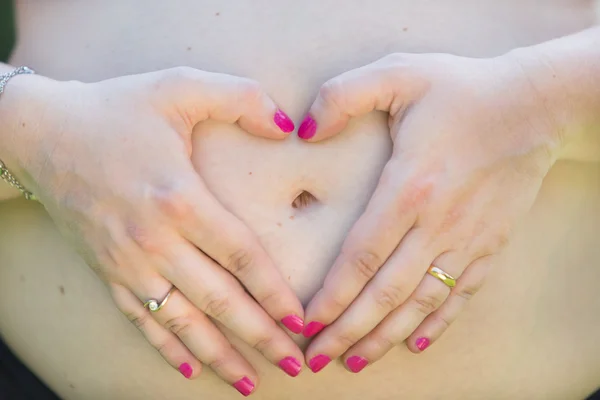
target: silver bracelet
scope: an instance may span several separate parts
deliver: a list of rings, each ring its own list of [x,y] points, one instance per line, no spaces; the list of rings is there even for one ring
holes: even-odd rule
[[[27,200],[38,200],[36,196],[29,191],[9,172],[4,163],[0,159],[0,178],[1,178],[10,185],[21,191],[24,196]],[[35,71],[25,66],[21,66],[13,70],[12,72],[0,75],[0,96],[3,94],[5,87],[9,80],[15,76],[22,74],[35,74]]]

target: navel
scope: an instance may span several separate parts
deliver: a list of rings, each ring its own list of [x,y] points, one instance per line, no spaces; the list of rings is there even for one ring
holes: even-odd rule
[[[302,191],[293,201],[291,205],[295,209],[304,209],[308,207],[317,202],[318,202],[317,198],[312,194],[311,193],[306,191]]]

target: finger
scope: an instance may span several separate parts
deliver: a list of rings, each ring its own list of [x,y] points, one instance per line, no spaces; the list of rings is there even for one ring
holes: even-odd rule
[[[246,377],[255,385],[258,381],[258,376],[256,372],[240,353],[233,348],[227,339],[204,313],[197,309],[179,290],[174,289],[163,308],[151,314],[153,318],[168,330],[176,335],[197,358],[212,369],[225,381],[232,385]],[[157,302],[165,296],[158,296]],[[148,297],[140,297],[144,300]]]
[[[446,302],[451,289],[439,279],[429,274],[425,274],[418,286],[407,301],[390,313],[377,327],[348,350],[344,357],[346,365],[351,372],[358,372],[368,364],[372,364],[380,359],[393,347],[405,341],[424,320]],[[457,279],[463,271],[466,257],[460,252],[449,252],[437,257],[433,264]],[[424,346],[426,342],[419,342],[418,346]]]
[[[221,74],[202,71],[187,67],[180,67],[153,73],[158,83],[158,95],[162,98],[161,102],[184,122],[189,132],[199,122],[209,119],[229,123],[238,123],[241,128],[254,135],[272,139],[282,139],[295,129],[293,122],[274,102],[264,91],[258,82],[250,79]],[[155,80],[153,84],[155,91],[157,85]]]
[[[245,224],[224,208],[220,204],[202,183],[197,175],[191,173],[181,186],[155,193],[155,199],[163,213],[180,227],[182,235],[189,240],[226,270],[235,276],[262,307],[273,319],[282,323],[292,332],[300,333],[304,327],[303,318],[304,314],[302,305],[256,237]]]
[[[248,344],[259,351],[270,361],[281,368],[287,373],[294,376],[301,372],[303,353],[293,341],[241,287],[234,277],[189,243],[172,243],[165,252],[166,261],[172,266],[164,268],[164,276],[171,282],[194,304],[203,312],[221,323]]]
[[[438,310],[428,316],[410,336],[407,341],[408,348],[414,353],[418,353],[424,350],[432,343],[440,337],[443,333],[458,316],[465,307],[467,303],[481,287],[495,260],[496,256],[486,256],[473,261],[466,269],[461,276],[456,285],[452,290],[450,295]]]
[[[418,182],[411,177],[411,172],[400,167],[395,160],[391,160],[385,168],[378,186],[365,211],[350,231],[344,243],[340,254],[326,277],[322,288],[307,306],[305,336],[309,337],[315,334],[323,327],[331,323],[342,314],[377,273],[416,221],[418,211],[428,195],[429,189],[426,184]],[[414,245],[423,246],[427,243],[424,240]],[[415,256],[414,251],[410,250],[411,256]],[[406,171],[399,175],[397,171]]]
[[[174,334],[163,327],[154,319],[136,296],[126,288],[118,284],[111,284],[110,288],[113,299],[118,308],[127,318],[131,322],[137,327],[147,340],[173,368],[177,370],[188,379],[194,379],[199,375],[202,369],[202,365],[198,360],[182,342]]]
[[[426,233],[415,229],[410,231],[388,261],[386,265],[367,286],[359,296],[337,320],[317,337],[313,341],[305,353],[310,368],[314,362],[312,358],[325,355],[332,359],[338,357],[376,327],[390,313],[396,309],[408,299],[423,278],[427,268],[433,260],[434,251],[427,247],[425,239]]]
[[[298,136],[303,139],[313,141],[323,140],[340,132],[347,124],[350,118],[360,116],[375,110],[389,112],[393,118],[399,117],[407,106],[415,100],[423,90],[424,85],[408,68],[408,60],[411,56],[398,54],[385,57],[373,63],[345,73],[326,82],[321,88],[307,115],[298,129]]]

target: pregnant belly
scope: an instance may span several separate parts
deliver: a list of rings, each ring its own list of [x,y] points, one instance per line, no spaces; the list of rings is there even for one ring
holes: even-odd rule
[[[600,167],[588,165],[566,164],[557,166],[547,178],[534,209],[520,225],[503,258],[483,288],[452,327],[437,343],[421,355],[413,355],[401,344],[382,360],[357,375],[349,374],[340,363],[333,363],[317,375],[305,370],[297,379],[288,377],[234,337],[233,342],[256,367],[262,380],[254,399],[374,399],[549,399],[582,398],[600,382],[600,346],[596,343],[600,333],[600,298],[598,294],[600,248],[596,232],[600,222]],[[2,204],[0,214],[0,332],[17,354],[64,399],[231,399],[238,395],[206,368],[196,381],[185,381],[160,358],[135,329],[114,307],[103,285],[63,241],[41,206],[20,200]],[[272,171],[255,157],[254,162],[222,164],[236,171],[221,176],[204,173],[221,197],[226,196],[228,206],[254,228],[286,278],[304,300],[308,299],[319,285],[348,226],[360,207],[349,199],[330,198],[326,189],[307,178],[293,190],[310,190],[318,200],[304,208],[291,207],[294,192],[287,185],[294,180],[283,179],[274,187],[264,187],[262,179],[281,179],[281,171]],[[213,129],[220,139],[239,134]]]
[[[589,21],[579,12],[562,12],[562,7],[550,7],[536,20],[538,3],[525,0],[518,20],[511,11],[517,2],[505,2],[495,10],[493,1],[464,1],[460,6],[430,2],[380,1],[380,7],[361,9],[359,2],[347,2],[343,12],[311,0],[295,10],[274,2],[185,2],[186,8],[169,7],[165,2],[148,0],[144,9],[131,2],[20,2],[19,20],[23,33],[12,63],[27,64],[54,78],[90,81],[181,64],[256,78],[294,119],[299,121],[323,80],[393,51],[441,51],[486,56],[584,27]],[[415,356],[401,345],[358,375],[350,375],[340,363],[333,363],[317,375],[304,371],[298,378],[291,379],[233,337],[232,341],[256,368],[262,378],[255,399],[376,399],[550,399],[581,398],[600,382],[600,297],[598,293],[600,248],[596,232],[600,222],[600,168],[596,165],[560,164],[548,175],[534,209],[521,223],[509,248],[482,290],[451,329],[425,353]],[[206,369],[198,380],[188,382],[171,369],[114,307],[103,285],[61,238],[41,206],[19,200],[0,204],[0,332],[14,351],[64,399],[232,399],[239,395]],[[347,232],[364,207],[392,150],[383,115],[375,113],[352,122],[344,134],[323,143],[308,145],[293,137],[277,143],[252,137],[232,126],[204,122],[194,132],[193,164],[219,200],[254,230],[286,279],[305,304],[318,289]],[[340,16],[329,24],[317,23],[324,15]],[[106,20],[121,28],[106,31]],[[81,29],[77,36],[67,26]]]
[[[317,290],[338,251],[345,234],[364,208],[378,181],[382,168],[390,156],[391,144],[386,125],[386,115],[374,114],[352,122],[343,134],[331,140],[317,144],[308,144],[293,136],[280,143],[249,136],[236,127],[210,123],[201,124],[195,131],[192,158],[198,171],[217,198],[256,232],[302,301],[307,302]]]

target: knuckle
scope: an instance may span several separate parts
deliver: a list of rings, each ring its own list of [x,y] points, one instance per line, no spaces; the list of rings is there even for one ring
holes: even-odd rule
[[[403,65],[407,63],[407,55],[404,53],[392,53],[383,57],[378,61],[385,65]]]
[[[440,225],[439,229],[440,233],[445,232],[449,232],[458,225],[459,225],[464,216],[465,211],[461,205],[455,205],[449,209],[445,212],[441,221],[440,220]]]
[[[509,242],[509,237],[501,235],[486,235],[481,237],[478,241],[471,244],[468,248],[468,254],[470,254],[473,259],[478,259],[496,254],[503,250],[507,246]]]
[[[343,81],[338,77],[326,81],[321,87],[319,91],[319,95],[323,100],[326,104],[332,104],[336,106],[340,109],[342,109],[341,104],[344,98]]]
[[[388,285],[384,287],[375,291],[374,300],[378,307],[386,311],[391,311],[397,307],[401,304],[404,296],[404,290],[395,285]]]
[[[475,254],[478,256],[483,256],[497,253],[507,246],[509,241],[509,237],[502,235],[492,235],[486,242],[482,247],[480,252]]]
[[[178,316],[168,319],[164,324],[165,328],[172,332],[176,335],[182,337],[187,335],[191,329],[192,324],[190,316],[185,315]]]
[[[395,340],[392,339],[386,335],[384,335],[380,333],[375,333],[371,335],[370,334],[369,340],[371,340],[379,350],[380,351],[385,351],[395,346],[396,344]]]
[[[163,358],[167,359],[169,351],[168,348],[164,342],[160,342],[162,343],[156,343],[155,342],[154,347],[157,351]]]
[[[512,233],[512,227],[511,222],[507,221],[492,225],[481,223],[486,227],[472,236],[480,239],[474,241],[471,245],[473,256],[478,257],[482,257],[500,252],[503,249],[509,244]]]
[[[149,82],[152,86],[152,87],[156,92],[160,92],[171,87],[179,87],[184,84],[188,80],[193,78],[199,71],[187,66],[179,66],[166,69],[152,73],[152,78]]]
[[[181,79],[189,79],[195,76],[196,70],[193,68],[186,66],[177,66],[164,70],[164,77],[168,80],[178,81]]]
[[[466,284],[459,289],[455,291],[454,295],[458,296],[466,300],[469,300],[477,293],[481,286],[481,283],[477,284]]]
[[[96,253],[91,253],[91,251],[83,248],[80,252],[82,256],[87,262],[92,271],[104,282],[108,282],[117,269],[119,264],[116,261],[111,254],[111,250],[108,249],[100,251]]]
[[[377,67],[384,72],[391,78],[395,78],[401,76],[407,72],[412,62],[410,54],[404,53],[392,53],[380,59],[377,63]]]
[[[240,78],[238,85],[239,98],[241,102],[246,103],[252,103],[260,99],[263,95],[263,91],[262,87],[258,81],[246,78]]]
[[[81,252],[84,257],[92,263],[99,267],[103,267],[107,268],[116,266],[118,264],[118,260],[113,253],[115,251],[110,247],[106,245],[106,248],[97,250],[91,249],[86,249]]]
[[[341,291],[330,291],[326,296],[326,300],[329,307],[333,309],[341,310],[345,310],[348,306],[351,300],[347,298]]]
[[[510,237],[511,237],[510,233],[505,233],[498,235],[496,238],[496,247],[498,250],[502,249],[506,247],[510,241]]]
[[[259,338],[252,343],[252,347],[259,351],[259,352],[264,353],[268,348],[272,346],[273,342],[273,337],[269,336]]]
[[[324,285],[315,296],[314,298],[318,298],[324,305],[332,313],[336,310],[341,311],[346,309],[352,300],[348,293],[342,290],[336,290],[330,286],[329,282],[326,281]]]
[[[470,233],[470,237],[472,238],[476,238],[481,237],[489,231],[489,222],[488,220],[487,222],[485,218],[482,218],[477,221],[473,226]]]
[[[345,348],[348,348],[354,345],[360,338],[350,332],[348,332],[344,331],[344,332],[337,333],[335,336],[335,340],[341,345]]]
[[[150,229],[143,227],[136,223],[131,222],[126,225],[126,232],[128,237],[141,248],[144,252],[153,253],[159,253],[163,247],[162,241],[158,239],[157,235],[151,233]],[[113,257],[117,258],[117,251],[113,251]]]
[[[137,328],[141,330],[146,326],[148,322],[150,317],[147,313],[132,312],[126,314],[127,319]]]
[[[425,295],[423,296],[419,296],[412,299],[413,304],[415,309],[423,314],[427,315],[438,309],[442,305],[443,300],[435,296],[429,295]]]
[[[499,227],[492,243],[493,249],[496,252],[506,247],[508,244],[512,235],[512,226],[508,223],[504,223]]]
[[[191,216],[193,212],[193,205],[189,199],[189,195],[181,188],[187,186],[183,184],[172,184],[160,186],[153,189],[151,196],[153,202],[164,215],[174,220],[182,221]]]
[[[242,250],[238,250],[230,254],[224,266],[226,270],[227,270],[235,276],[243,279],[243,277],[247,276],[252,269],[254,262],[254,258],[251,252],[243,249]]]
[[[158,352],[164,359],[168,360],[173,352],[173,344],[171,341],[167,340],[167,341],[158,342],[152,344],[154,347]]]
[[[278,307],[281,305],[285,304],[285,300],[280,293],[275,291],[270,290],[260,296],[254,296],[257,302],[262,305],[265,310]]]
[[[357,276],[362,279],[370,280],[377,272],[382,264],[382,260],[378,255],[373,252],[367,251],[360,251],[353,256],[350,260],[350,263]]]
[[[432,180],[422,176],[415,176],[404,183],[401,188],[401,194],[399,197],[399,211],[405,213],[407,209],[419,209],[429,202],[434,186]]]
[[[202,310],[206,312],[210,316],[219,320],[223,320],[230,313],[231,309],[231,302],[228,294],[224,293],[210,293],[205,299],[202,303]]]
[[[443,314],[437,314],[439,315],[435,315],[435,320],[437,320],[440,326],[441,325],[442,326],[442,330],[444,330],[448,328],[453,321],[452,319],[451,319],[447,316]]]
[[[234,351],[233,347],[229,346],[227,348],[221,349],[217,352],[220,354],[212,359],[206,361],[206,365],[215,371],[223,371],[232,360]]]

